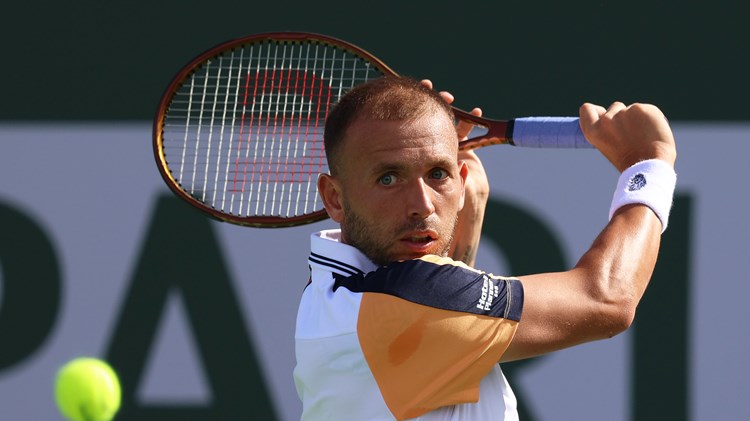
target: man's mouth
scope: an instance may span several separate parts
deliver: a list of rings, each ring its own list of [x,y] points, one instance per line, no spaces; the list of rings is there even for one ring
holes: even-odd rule
[[[407,240],[411,242],[418,243],[426,243],[434,240],[433,236],[428,235],[425,235],[421,236],[413,236],[407,237]]]
[[[402,237],[402,240],[414,244],[426,244],[430,243],[434,241],[438,238],[436,233],[430,230],[420,231],[408,233]]]

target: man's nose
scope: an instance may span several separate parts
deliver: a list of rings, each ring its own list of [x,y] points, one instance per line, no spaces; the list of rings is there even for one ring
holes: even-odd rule
[[[426,218],[435,212],[435,207],[433,201],[433,191],[428,184],[424,180],[420,178],[413,183],[413,187],[409,190],[409,194],[407,198],[408,212],[410,217],[414,217],[424,219]]]

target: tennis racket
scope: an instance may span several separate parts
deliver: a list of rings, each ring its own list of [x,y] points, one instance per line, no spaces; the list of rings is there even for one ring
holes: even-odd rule
[[[380,60],[357,46],[325,35],[295,32],[284,32],[253,35],[221,44],[196,57],[179,71],[168,86],[160,101],[153,128],[153,146],[157,165],[164,180],[174,193],[197,208],[222,221],[253,227],[286,227],[319,221],[328,217],[316,189],[317,175],[328,171],[323,144],[323,130],[328,112],[335,103],[354,86],[375,78],[398,75]],[[456,118],[469,121],[485,130],[482,134],[460,143],[461,149],[471,149],[494,144],[507,144],[526,147],[579,148],[591,147],[582,134],[576,117],[534,117],[503,121],[477,117],[454,107]]]

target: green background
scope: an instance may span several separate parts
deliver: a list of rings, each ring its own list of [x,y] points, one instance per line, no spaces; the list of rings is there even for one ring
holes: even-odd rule
[[[572,115],[585,100],[606,105],[614,100],[651,102],[660,106],[671,120],[710,121],[749,120],[748,92],[750,28],[750,3],[725,0],[707,2],[603,1],[426,2],[292,1],[263,2],[214,0],[152,1],[77,1],[6,2],[0,34],[3,45],[1,120],[151,120],[163,89],[178,69],[197,54],[223,41],[254,33],[289,30],[316,32],[348,40],[373,53],[403,75],[433,78],[437,88],[454,92],[459,108],[483,107],[487,116],[498,118],[532,115]]]
[[[0,34],[4,55],[0,69],[0,122],[43,122],[150,121],[164,88],[183,63],[220,42],[254,33],[289,30],[317,32],[348,40],[375,54],[401,74],[434,79],[437,88],[454,92],[459,108],[483,107],[487,116],[501,118],[530,115],[573,115],[585,100],[605,105],[615,100],[652,102],[660,106],[672,121],[750,121],[749,90],[750,3],[736,1],[690,2],[603,1],[429,2],[286,1],[266,2],[213,0],[85,2],[14,2],[3,6]],[[689,419],[691,412],[688,321],[691,313],[689,287],[675,293],[669,286],[692,283],[688,269],[693,196],[685,195],[676,203],[672,228],[664,239],[671,245],[655,276],[681,282],[663,282],[665,290],[652,288],[639,310],[639,319],[663,321],[670,331],[635,327],[632,355],[634,366],[630,399],[632,419]],[[207,419],[225,413],[274,411],[265,405],[252,406],[232,395],[239,390],[220,363],[241,362],[242,373],[256,372],[250,336],[226,335],[235,353],[204,361],[218,399],[208,408],[175,408],[167,406],[138,406],[133,398],[142,360],[131,355],[148,347],[151,331],[139,331],[143,300],[137,299],[151,291],[134,289],[128,297],[134,304],[122,311],[104,354],[120,368],[128,389],[121,419]],[[132,285],[153,285],[164,263],[146,259],[157,254],[144,252]],[[48,335],[59,309],[54,303],[47,306],[50,326],[38,329],[39,336],[26,338],[29,348],[36,348]],[[15,307],[5,306],[4,332],[21,325],[9,312],[29,308],[20,300]],[[524,419],[534,419],[533,408],[524,402],[524,388],[517,389]],[[30,354],[9,355],[7,348],[4,355],[8,367]],[[230,297],[213,307],[235,312]],[[57,279],[57,266],[47,265],[48,277]],[[187,306],[191,316],[207,310],[200,306]],[[257,381],[259,401],[264,402],[263,382]],[[214,333],[199,323],[193,326],[197,332]],[[220,256],[205,253],[221,268]],[[156,296],[154,310],[160,310],[162,296]],[[159,231],[154,239],[173,238]],[[202,345],[219,343],[208,336]],[[47,289],[49,299],[61,292]]]

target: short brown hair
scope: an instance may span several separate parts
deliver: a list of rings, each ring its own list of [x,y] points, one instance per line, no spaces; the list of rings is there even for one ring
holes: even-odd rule
[[[451,108],[438,93],[426,87],[419,81],[406,77],[395,77],[385,76],[357,86],[347,93],[334,107],[328,116],[325,125],[324,140],[325,150],[331,175],[335,175],[338,171],[337,153],[348,129],[356,119],[366,117],[378,120],[410,120],[432,112],[443,110],[452,120],[454,116]]]

